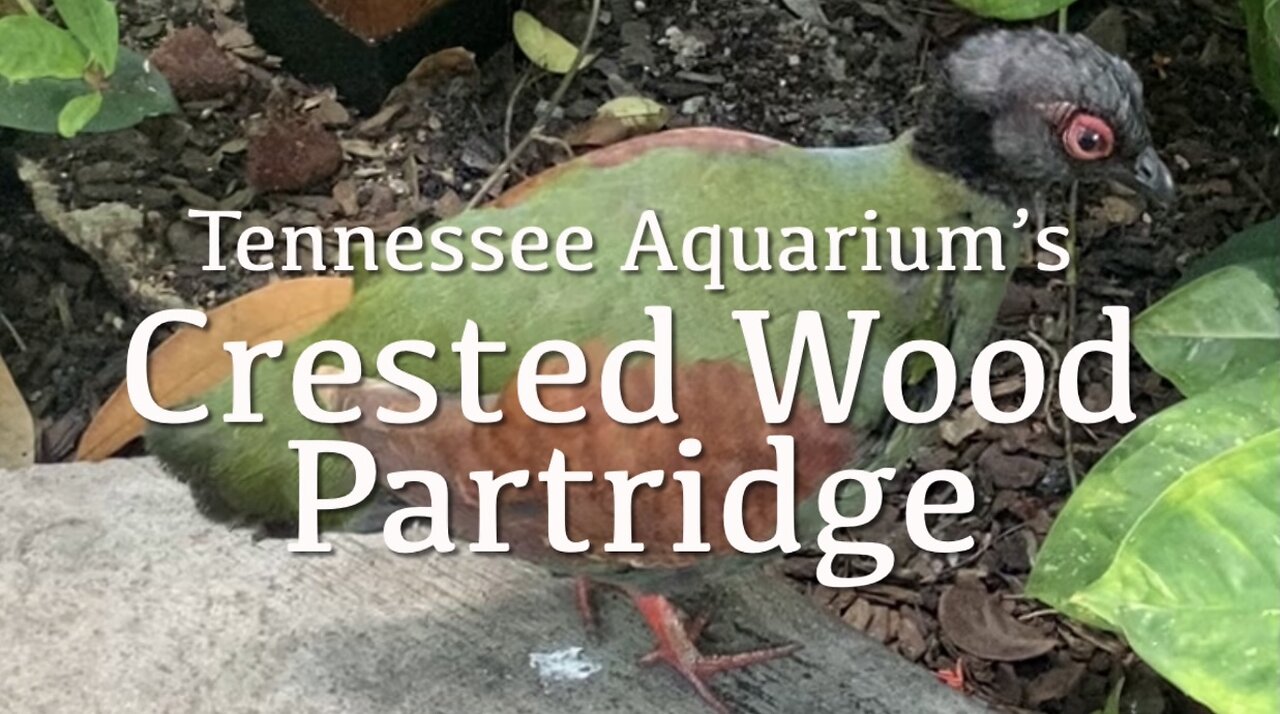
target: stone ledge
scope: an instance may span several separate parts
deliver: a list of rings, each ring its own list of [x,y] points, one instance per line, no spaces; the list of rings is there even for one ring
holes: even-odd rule
[[[415,558],[391,555],[377,536],[334,535],[334,555],[290,556],[281,541],[252,542],[248,534],[207,522],[196,513],[184,487],[170,479],[150,459],[44,467],[0,474],[0,664],[0,710],[28,712],[335,712],[560,713],[565,712],[707,714],[708,710],[673,673],[635,666],[650,644],[648,632],[627,603],[612,595],[601,595],[602,638],[594,642],[584,634],[571,603],[569,583],[516,560],[460,554]],[[806,645],[796,657],[719,677],[713,686],[738,713],[979,714],[986,709],[818,610],[780,581],[758,576],[728,585],[709,635],[712,652],[792,640]],[[593,674],[581,679],[556,679],[557,669],[531,667],[531,654],[564,652],[574,647]]]

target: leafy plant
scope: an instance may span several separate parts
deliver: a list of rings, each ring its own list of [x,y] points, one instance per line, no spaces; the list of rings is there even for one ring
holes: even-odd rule
[[[1280,707],[1280,543],[1275,539],[1280,531],[1280,218],[1237,235],[1190,272],[1187,281],[1134,321],[1133,342],[1149,365],[1175,383],[1187,399],[1141,424],[1096,465],[1059,517],[1043,547],[1026,591],[1072,617],[1123,634],[1137,653],[1181,689],[1219,712],[1234,714],[1273,713]]]
[[[1245,16],[1248,33],[1249,53],[1254,80],[1263,96],[1277,114],[1280,115],[1280,0],[1241,0]]]
[[[21,1],[25,13],[0,18],[0,125],[32,132],[57,132],[68,138],[82,131],[111,131],[130,126],[150,116],[176,111],[177,105],[163,76],[151,69],[143,57],[119,46],[119,23],[114,4],[106,0],[52,0],[65,28],[42,17],[29,2]]]
[[[1034,19],[1048,15],[1072,4],[1076,0],[952,0],[955,4],[977,15],[1011,21]]]

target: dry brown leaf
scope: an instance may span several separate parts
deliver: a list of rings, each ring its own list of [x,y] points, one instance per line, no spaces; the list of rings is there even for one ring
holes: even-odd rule
[[[1051,651],[1058,642],[1053,638],[1045,636],[1029,625],[1020,622],[1002,608],[998,596],[990,594],[979,584],[958,584],[944,591],[939,601],[938,618],[943,634],[956,646],[969,653],[990,661],[1016,662],[1033,658]]]
[[[151,353],[149,375],[153,397],[160,406],[170,408],[183,404],[216,386],[231,373],[231,359],[222,347],[226,341],[244,341],[252,345],[276,339],[288,341],[310,332],[347,306],[353,293],[353,281],[348,278],[322,278],[316,277],[283,281],[266,286],[210,311],[206,329],[182,328]],[[147,424],[133,408],[125,384],[121,384],[97,414],[82,438],[76,458],[83,461],[96,461],[108,458],[143,433]]]
[[[601,106],[591,120],[577,127],[566,136],[566,141],[573,147],[587,146],[600,147],[609,145],[634,136],[656,132],[664,127],[669,118],[669,112],[665,106],[648,98],[637,96],[623,96],[610,101]]]
[[[634,132],[618,117],[602,116],[597,116],[573,129],[565,136],[566,142],[574,147],[603,147],[618,143],[630,137]]]
[[[455,77],[476,74],[478,70],[474,54],[462,47],[454,47],[441,50],[424,57],[407,76],[407,81],[423,84],[431,84],[442,83]]]
[[[34,462],[35,440],[33,421],[23,396],[17,387],[2,357],[0,357],[0,471],[28,467]]]

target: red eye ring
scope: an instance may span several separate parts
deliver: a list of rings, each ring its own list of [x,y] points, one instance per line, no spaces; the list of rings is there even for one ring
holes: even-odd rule
[[[1111,128],[1104,120],[1086,113],[1077,113],[1069,119],[1061,134],[1061,138],[1065,151],[1074,159],[1088,161],[1103,159],[1111,155],[1114,149],[1114,137]]]

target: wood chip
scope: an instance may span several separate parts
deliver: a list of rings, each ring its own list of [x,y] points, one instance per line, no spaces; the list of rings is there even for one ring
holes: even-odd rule
[[[342,214],[348,218],[356,216],[359,212],[360,208],[357,185],[351,180],[343,180],[336,183],[332,190],[332,197],[337,203]]]
[[[400,104],[391,104],[382,108],[378,113],[359,124],[356,128],[357,133],[363,135],[371,135],[379,133],[405,109],[404,105]]]
[[[360,139],[345,139],[341,141],[341,145],[344,152],[350,155],[367,159],[385,159],[387,155],[386,151],[383,147],[368,141]]]

